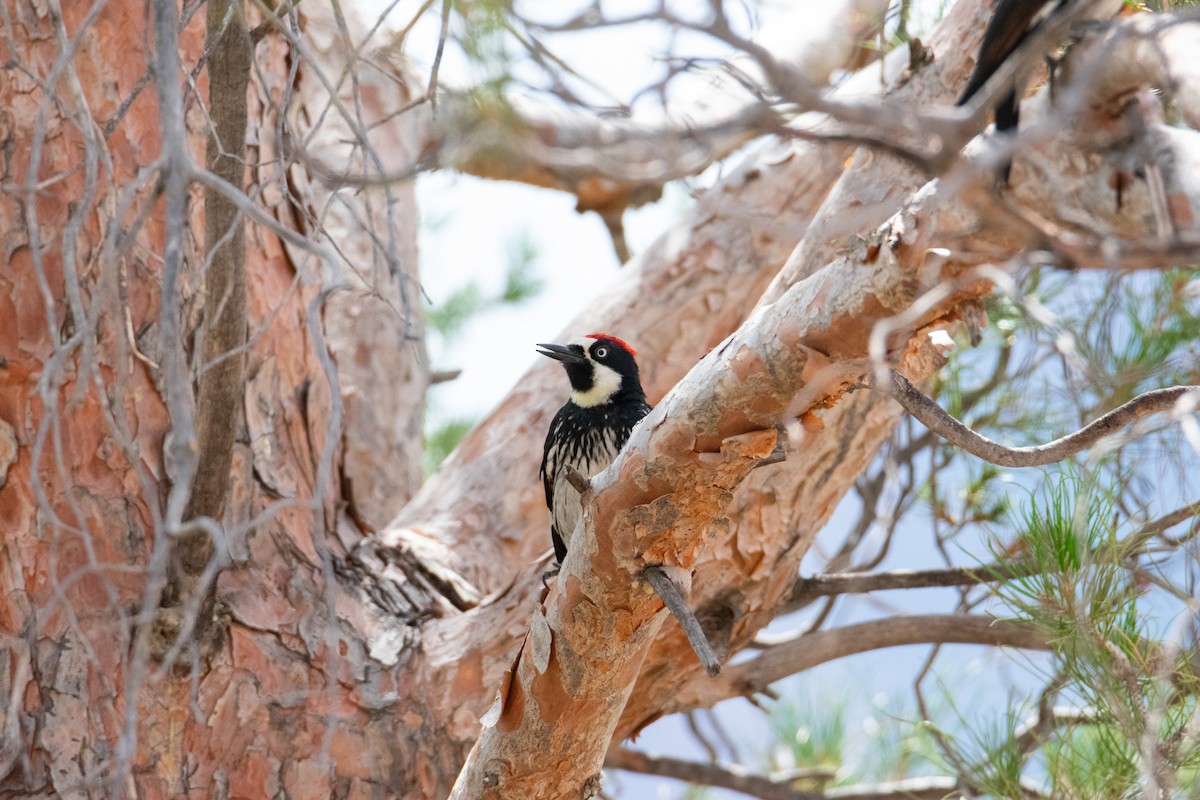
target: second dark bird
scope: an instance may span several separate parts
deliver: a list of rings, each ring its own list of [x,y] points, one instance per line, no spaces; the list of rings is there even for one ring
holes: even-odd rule
[[[1084,3],[1088,5],[1087,16],[1097,19],[1110,17],[1120,10],[1124,0],[999,0],[985,32],[976,64],[967,86],[956,105],[965,105],[987,82],[1013,53],[1051,16],[1066,9],[1073,3]],[[1006,133],[1017,129],[1019,118],[1019,96],[1024,93],[1026,75],[1018,75],[995,108],[995,128],[998,133]],[[1003,180],[1007,183],[1011,163],[1003,167]]]
[[[622,340],[606,334],[594,333],[567,344],[537,344],[541,354],[561,362],[571,385],[570,397],[553,418],[546,438],[540,472],[551,517],[551,534],[556,560],[560,565],[567,552],[567,544],[582,513],[581,499],[578,491],[566,479],[566,466],[572,466],[587,479],[610,465],[627,441],[634,426],[651,411],[642,387],[634,350]]]

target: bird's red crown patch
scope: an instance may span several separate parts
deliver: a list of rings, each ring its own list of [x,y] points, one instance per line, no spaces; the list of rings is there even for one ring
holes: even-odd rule
[[[631,355],[636,357],[637,353],[628,343],[621,339],[605,333],[592,333],[586,335],[586,338],[607,341],[621,347]]]

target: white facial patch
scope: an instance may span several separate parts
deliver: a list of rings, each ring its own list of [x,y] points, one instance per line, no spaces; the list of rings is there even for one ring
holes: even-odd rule
[[[600,405],[606,402],[621,388],[622,378],[620,374],[608,367],[593,361],[593,387],[585,392],[573,391],[571,395],[571,400],[580,407],[592,407]]]
[[[620,390],[622,383],[622,378],[620,374],[611,368],[597,362],[591,358],[589,349],[596,341],[592,339],[585,338],[571,342],[582,346],[593,368],[593,386],[585,392],[573,391],[571,395],[571,400],[575,405],[586,408],[593,407],[606,403],[610,398]]]

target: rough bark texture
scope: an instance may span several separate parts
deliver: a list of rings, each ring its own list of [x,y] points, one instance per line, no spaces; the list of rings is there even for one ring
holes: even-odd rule
[[[402,71],[382,48],[360,49],[365,29],[320,3],[274,25],[256,46],[249,94],[246,193],[275,220],[254,216],[246,242],[245,427],[234,435],[232,479],[217,551],[229,561],[216,586],[230,633],[205,663],[186,645],[161,668],[147,657],[148,616],[135,613],[160,592],[171,547],[165,531],[167,412],[159,297],[165,229],[151,166],[163,151],[153,85],[147,81],[145,9],[5,3],[0,110],[5,192],[0,195],[6,266],[0,275],[0,521],[5,531],[0,589],[0,693],[6,702],[0,794],[18,797],[446,797],[492,709],[459,791],[462,796],[578,797],[612,743],[658,717],[667,697],[702,697],[702,676],[684,639],[635,577],[643,563],[663,563],[691,593],[723,655],[736,651],[776,613],[808,544],[896,422],[897,408],[868,391],[846,392],[866,375],[871,322],[890,318],[937,280],[1054,238],[965,181],[959,202],[888,157],[834,145],[764,143],[699,200],[693,213],[638,260],[568,333],[607,328],[639,344],[649,393],[661,406],[589,499],[588,547],[574,550],[544,609],[535,558],[547,548],[547,523],[533,459],[563,387],[552,364],[534,370],[462,446],[388,526],[417,481],[419,412],[427,379],[415,290],[415,217],[410,186],[342,186],[329,167],[379,176],[409,169],[429,131],[419,115],[390,116],[409,99]],[[1134,187],[1118,211],[1106,186],[1112,163],[1129,163],[1119,120],[1084,143],[1104,153],[1064,148],[1067,130],[1041,139],[1043,176],[1022,183],[1018,195],[1046,224],[1081,219],[1119,235],[1148,238],[1156,222],[1145,192]],[[948,101],[965,79],[984,14],[982,3],[963,0],[929,42],[938,60],[902,79],[903,52],[889,60],[889,91],[908,106]],[[914,379],[940,363],[921,332],[953,321],[955,302],[989,290],[977,275],[904,324],[886,351]],[[1167,191],[1178,232],[1196,234],[1195,134],[1150,125],[1157,152],[1168,152]],[[179,288],[186,332],[198,330],[203,194],[193,187]],[[189,156],[199,164],[208,130],[206,70],[186,94]],[[1109,252],[1086,237],[1057,238],[1080,265],[1107,266]],[[205,24],[194,14],[179,37],[185,71],[199,63]],[[784,430],[789,460],[751,471]],[[878,67],[858,80],[878,84]]]
[[[418,786],[416,760],[400,761],[412,720],[386,713],[403,670],[368,676],[363,644],[340,641],[335,609],[337,552],[360,537],[360,526],[383,525],[420,481],[420,420],[425,381],[418,311],[404,308],[402,286],[415,269],[415,214],[410,186],[394,190],[389,211],[384,191],[357,192],[343,221],[328,210],[330,193],[281,168],[278,111],[285,110],[311,131],[330,103],[316,91],[299,102],[299,61],[280,32],[258,44],[250,100],[248,193],[292,229],[317,218],[328,241],[358,243],[321,263],[292,253],[258,220],[246,239],[247,309],[238,313],[235,296],[218,289],[220,312],[241,316],[250,334],[245,389],[219,419],[233,435],[232,477],[217,554],[233,563],[219,580],[218,600],[231,629],[205,669],[189,644],[171,655],[177,667],[159,668],[148,657],[146,619],[134,616],[162,587],[170,550],[164,531],[166,409],[158,322],[163,223],[153,167],[162,150],[154,84],[148,80],[148,10],[137,4],[5,4],[0,90],[5,192],[0,197],[5,263],[0,275],[0,442],[4,442],[0,514],[5,530],[0,675],[7,704],[0,795],[18,797],[329,796],[333,786],[361,797],[395,783]],[[205,204],[194,190],[179,282],[186,334],[200,330]],[[193,164],[204,164],[209,73],[202,68],[184,95],[189,139],[170,146],[187,147]],[[330,48],[326,64],[315,54],[304,67],[328,71],[347,96],[353,92],[336,56],[336,22],[319,18],[305,26]],[[179,36],[184,70],[194,69],[204,47],[205,15],[192,13]],[[378,119],[404,102],[389,81],[387,95],[366,96],[364,117]],[[425,769],[452,777],[462,758],[459,745]],[[403,125],[379,125],[371,136],[402,142],[412,138]],[[338,687],[361,680],[364,699],[347,704]],[[326,346],[333,353],[340,384],[321,365]],[[196,336],[192,380],[208,358]],[[232,154],[231,184],[241,184],[242,160]],[[332,290],[329,302],[313,304],[323,286]],[[402,331],[418,332],[406,347]]]
[[[259,174],[263,186],[289,189],[294,216],[282,216],[281,224],[298,224],[302,232],[338,253],[336,264],[317,264],[310,253],[288,250],[299,270],[336,270],[322,275],[324,286],[334,288],[321,312],[341,391],[341,492],[353,519],[365,530],[380,528],[392,519],[421,483],[424,396],[430,380],[425,352],[422,301],[417,281],[417,220],[413,183],[394,183],[367,191],[336,180],[341,172],[371,176],[388,175],[412,167],[425,134],[422,116],[393,114],[411,100],[398,53],[384,40],[360,48],[368,28],[354,16],[342,17],[330,6],[305,10],[302,37],[293,41],[291,54],[281,53],[266,81],[286,81],[285,62],[295,69],[291,153],[299,161],[286,176]],[[265,108],[261,144],[267,153],[276,149],[274,109]],[[338,96],[332,101],[324,84],[338,80]],[[284,93],[286,86],[275,85],[271,89]]]

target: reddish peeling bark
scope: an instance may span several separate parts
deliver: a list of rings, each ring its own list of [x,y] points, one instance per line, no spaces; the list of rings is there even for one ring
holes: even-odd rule
[[[410,187],[401,187],[392,214],[400,221],[387,243],[398,270],[384,268],[381,248],[370,244],[348,253],[361,273],[323,305],[316,304],[323,266],[288,252],[277,237],[256,222],[246,240],[249,348],[244,428],[237,408],[225,409],[236,438],[219,556],[233,563],[220,577],[217,603],[225,634],[207,663],[184,646],[174,670],[148,659],[150,628],[134,614],[156,595],[168,542],[161,528],[168,473],[162,457],[167,429],[158,321],[163,224],[153,168],[162,150],[154,84],[147,81],[147,8],[66,3],[61,18],[23,3],[8,7],[1,53],[6,66],[0,90],[6,156],[0,207],[7,259],[0,280],[0,443],[0,516],[6,529],[0,625],[5,634],[0,672],[19,736],[0,763],[0,795],[25,797],[329,796],[330,787],[355,785],[351,797],[420,773],[453,775],[462,759],[461,746],[450,743],[434,758],[405,740],[437,738],[407,717],[380,713],[403,681],[403,670],[364,672],[365,644],[339,635],[334,599],[341,595],[333,569],[361,529],[386,522],[419,481],[421,410],[426,379],[418,311],[403,317],[400,286],[415,274],[415,214]],[[298,177],[281,170],[270,114],[298,94],[288,77],[287,44],[271,35],[258,45],[251,92],[249,191],[293,228],[298,216],[289,204]],[[193,190],[181,285],[185,327],[195,331],[204,299],[203,202]],[[186,107],[189,157],[203,166],[208,72],[200,70]],[[185,69],[194,69],[203,47],[204,13],[191,16],[179,39]],[[320,361],[327,345],[341,376],[335,396]],[[322,218],[329,240],[357,235]],[[362,681],[363,697],[353,701],[337,687]],[[322,190],[310,185],[301,199],[320,207]],[[344,427],[329,429],[335,397]],[[362,601],[349,599],[348,617],[364,614]],[[389,96],[380,116],[403,99]],[[385,124],[374,135],[398,136]]]

